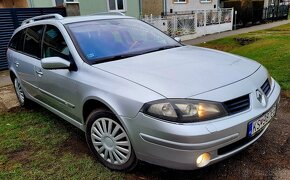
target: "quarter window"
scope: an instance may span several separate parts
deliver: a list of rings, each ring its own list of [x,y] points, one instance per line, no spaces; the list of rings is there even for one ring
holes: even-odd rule
[[[64,59],[69,60],[70,53],[67,45],[59,29],[54,26],[50,25],[47,25],[44,36],[43,45],[43,58],[50,57],[60,57]]]
[[[125,1],[127,0],[107,0],[108,6],[109,11],[124,11],[126,10],[125,6],[126,8]]]
[[[24,31],[20,31],[16,33],[11,40],[9,44],[9,47],[15,50],[16,50],[17,46],[18,43],[20,39],[23,32]]]
[[[17,44],[16,50],[19,51],[23,52],[24,38],[26,30],[26,29],[22,30],[18,33],[20,34],[19,37]]]
[[[27,28],[27,29],[25,37],[24,48],[24,52],[32,56],[39,58],[41,57],[41,39],[43,31],[43,26],[34,26]]]

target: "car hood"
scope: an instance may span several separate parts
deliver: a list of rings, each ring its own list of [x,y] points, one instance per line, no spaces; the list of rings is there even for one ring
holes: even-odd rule
[[[191,46],[185,46],[176,48],[145,54],[120,60],[97,64],[93,65],[93,66],[139,84],[156,92],[168,98],[184,98],[193,96],[198,94],[216,89],[244,79],[254,73],[260,66],[257,62],[238,56],[214,50]]]

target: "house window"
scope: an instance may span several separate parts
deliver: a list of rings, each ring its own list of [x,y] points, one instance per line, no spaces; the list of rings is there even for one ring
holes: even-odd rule
[[[174,0],[172,1],[176,4],[181,3],[179,4],[186,3],[187,3],[187,0]]]
[[[54,6],[61,6],[65,3],[74,2],[78,2],[78,0],[52,0],[53,7]]]
[[[108,10],[111,11],[119,11],[123,12],[126,11],[126,6],[125,1],[127,0],[107,0],[108,6]]]
[[[211,3],[213,1],[211,0],[200,0],[201,3]]]

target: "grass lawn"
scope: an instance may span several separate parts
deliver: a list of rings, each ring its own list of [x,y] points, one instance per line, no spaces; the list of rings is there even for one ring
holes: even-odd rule
[[[199,44],[199,46],[220,50],[228,52],[250,58],[259,62],[265,66],[269,71],[272,76],[278,81],[282,88],[282,89],[287,91],[287,96],[290,97],[290,92],[289,94],[290,86],[290,24],[286,24],[281,26],[265,30],[259,31],[228,37],[221,39],[216,40],[205,43]],[[248,44],[242,45],[246,40]]]
[[[85,136],[81,131],[45,110],[37,106],[34,110],[28,110],[22,109],[12,112],[0,115],[0,137],[1,141],[0,146],[0,179],[48,179],[46,178],[55,179],[108,179],[109,176],[112,179],[123,179],[124,174],[110,171],[97,162],[90,154],[90,153],[85,142]]]

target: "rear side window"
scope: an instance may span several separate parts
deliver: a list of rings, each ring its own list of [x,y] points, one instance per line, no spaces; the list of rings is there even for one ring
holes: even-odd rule
[[[20,30],[22,31],[17,32],[12,38],[9,44],[9,48],[19,51],[22,51],[23,49],[23,42],[24,38],[23,40],[25,34],[25,30]]]
[[[43,58],[50,57],[60,57],[66,60],[69,60],[70,53],[67,45],[61,33],[57,27],[51,25],[47,25],[44,36],[43,45]]]
[[[39,58],[41,57],[41,40],[44,26],[40,25],[41,26],[35,26],[27,28],[25,37],[24,46],[24,52],[32,56]]]
[[[20,36],[17,44],[16,50],[19,51],[23,52],[24,40],[26,29],[22,30],[21,30]]]
[[[17,45],[21,35],[20,32],[21,34],[21,31],[15,34],[10,42],[9,47],[12,49],[16,50]]]

